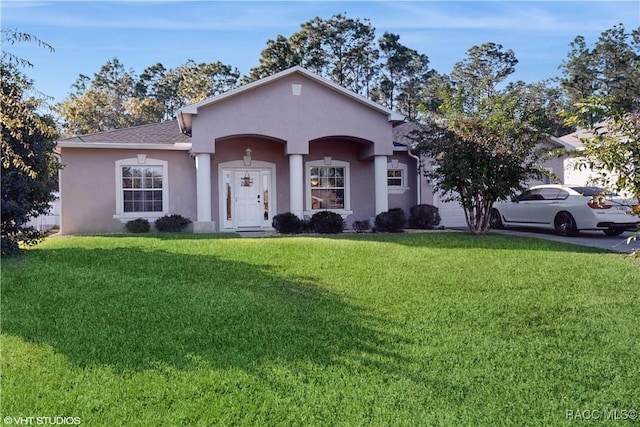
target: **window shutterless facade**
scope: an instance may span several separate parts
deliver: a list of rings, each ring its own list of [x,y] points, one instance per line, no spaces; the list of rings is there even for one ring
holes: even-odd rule
[[[401,194],[405,192],[409,189],[406,181],[407,177],[407,165],[396,160],[387,164],[387,186],[389,194]]]
[[[166,161],[148,158],[144,155],[140,155],[136,158],[119,160],[116,164],[116,213],[114,217],[124,221],[137,218],[156,218],[165,215],[168,210],[168,174]]]
[[[122,166],[123,212],[163,212],[163,168],[160,166]]]
[[[340,213],[347,213],[350,209],[350,191],[349,187],[350,177],[349,163],[344,161],[332,160],[327,165],[327,160],[306,162],[306,208],[305,213],[312,214],[317,211],[324,210],[331,210]]]
[[[401,169],[388,169],[387,172],[387,185],[390,187],[402,187],[403,185],[403,170]]]

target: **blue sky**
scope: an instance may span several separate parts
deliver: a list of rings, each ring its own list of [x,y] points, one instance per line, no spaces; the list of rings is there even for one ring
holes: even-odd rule
[[[32,34],[52,45],[57,50],[53,54],[34,45],[21,44],[8,47],[12,52],[31,61],[35,67],[25,71],[35,82],[35,88],[61,102],[80,73],[91,76],[107,61],[115,57],[138,75],[148,66],[160,62],[167,68],[174,68],[189,59],[199,62],[222,62],[236,67],[244,74],[257,65],[260,53],[267,41],[281,34],[287,37],[299,30],[301,24],[317,16],[326,19],[337,13],[346,12],[349,18],[370,18],[378,37],[387,31],[399,34],[401,43],[429,56],[432,67],[442,73],[449,73],[456,62],[462,60],[470,47],[487,42],[496,42],[514,51],[519,60],[514,79],[533,82],[561,75],[558,68],[570,50],[569,43],[578,35],[584,36],[590,46],[595,43],[600,33],[622,22],[628,31],[640,25],[640,1],[409,1],[282,1],[234,1],[49,1],[1,0],[2,27]]]

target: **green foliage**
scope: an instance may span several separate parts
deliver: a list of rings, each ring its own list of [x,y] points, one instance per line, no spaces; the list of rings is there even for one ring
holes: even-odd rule
[[[431,94],[425,94],[426,81],[436,74],[429,66],[428,57],[401,44],[398,35],[386,33],[375,43],[375,29],[368,20],[352,19],[343,14],[337,14],[326,20],[317,17],[301,25],[301,30],[287,38],[279,34],[276,39],[267,41],[267,45],[261,53],[260,64],[252,69],[245,81],[257,80],[298,65],[327,78],[344,87],[374,100],[407,116],[408,120],[417,120],[420,113],[418,106],[432,103]]]
[[[2,46],[12,46],[17,43],[34,43],[43,48],[48,49],[52,54],[56,50],[49,44],[30,34],[8,29],[2,29],[1,32]],[[1,63],[17,67],[27,67],[31,68],[33,65],[31,62],[24,58],[19,57],[12,53],[10,49],[4,48],[1,54]]]
[[[268,40],[266,48],[262,51],[259,66],[252,69],[248,80],[256,80],[297,65],[302,66],[333,81],[342,86],[365,96],[369,94],[371,84],[377,71],[377,62],[379,53],[375,46],[375,29],[368,20],[352,19],[343,14],[337,14],[326,20],[317,17],[301,25],[300,31],[294,34],[288,39],[280,35],[274,40]]]
[[[427,94],[424,87],[429,79],[435,75],[435,71],[429,68],[429,60],[427,56],[405,46],[399,42],[400,36],[395,34],[385,32],[379,40],[379,45],[382,59],[381,70],[378,77],[378,81],[371,94],[373,100],[393,110],[405,114],[408,121],[417,121],[420,111],[418,107],[429,103]]]
[[[352,227],[355,231],[359,233],[364,232],[370,230],[370,224],[369,220],[358,220],[353,222]]]
[[[427,204],[421,204],[410,207],[408,223],[410,229],[432,229],[436,227],[440,224],[441,218],[437,207]]]
[[[33,83],[18,69],[20,65],[30,65],[27,61],[3,51],[0,71],[2,84],[0,104],[3,108],[0,116],[1,132],[2,166],[1,185],[2,189],[1,210],[1,247],[2,255],[18,253],[20,242],[31,246],[42,239],[43,235],[32,227],[25,225],[31,218],[48,213],[51,203],[56,198],[52,193],[57,190],[57,173],[60,166],[54,154],[56,133],[53,118],[40,112],[45,106],[45,100],[31,95],[34,91]],[[38,40],[31,36],[20,32],[2,30],[3,42],[7,37],[13,42]],[[49,46],[38,41],[41,46]]]
[[[603,251],[538,240],[495,235],[479,239],[464,233],[346,234],[330,238],[232,238],[210,235],[110,236],[51,239],[17,259],[2,260],[1,414],[56,414],[79,417],[85,426],[178,426],[185,425],[514,426],[567,425],[566,408],[584,408],[585,402],[609,402],[617,408],[635,408],[638,398],[640,267],[637,261]]]
[[[274,216],[272,221],[272,225],[274,229],[280,233],[285,234],[295,234],[303,232],[305,229],[305,221],[294,214],[290,212],[279,214]]]
[[[640,27],[633,29],[629,34],[622,23],[602,32],[599,38],[593,47],[589,48],[583,36],[578,36],[570,45],[572,49],[561,67],[564,77],[561,81],[561,85],[565,89],[570,105],[574,105],[590,97],[605,97],[611,100],[615,100],[615,108],[627,112],[637,111],[640,106]],[[581,109],[582,119],[593,125],[603,120],[605,116],[599,115],[598,111],[593,109],[587,110]]]
[[[132,233],[146,233],[150,231],[150,224],[148,220],[143,218],[137,218],[137,219],[129,221],[125,224],[127,230]]]
[[[386,232],[395,233],[402,232],[404,227],[407,223],[407,219],[404,211],[400,208],[392,208],[375,216],[374,227],[376,232]]]
[[[189,225],[192,221],[189,219],[177,214],[173,214],[171,215],[167,215],[160,218],[155,221],[155,228],[160,232],[180,232]]]
[[[498,86],[513,71],[517,61],[511,50],[503,51],[500,45],[489,43],[469,50],[467,59],[456,64],[452,73],[450,84],[442,87],[440,93],[442,104],[439,109],[439,116],[423,129],[414,132],[413,137],[417,144],[417,150],[427,157],[433,159],[434,167],[423,172],[432,182],[435,190],[441,192],[447,201],[457,200],[463,208],[469,229],[473,233],[486,233],[490,227],[489,222],[492,204],[500,199],[507,199],[522,189],[526,180],[540,175],[539,161],[547,153],[537,145],[546,138],[549,129],[548,110],[541,104],[538,89],[535,85],[513,84],[502,89]]]
[[[340,214],[330,211],[321,211],[316,213],[310,218],[309,225],[311,231],[322,234],[330,234],[341,233],[344,229],[344,220]]]
[[[76,90],[69,97],[55,107],[63,120],[62,127],[66,132],[73,135],[92,133],[158,122],[164,119],[171,119],[181,107],[224,92],[237,87],[239,83],[240,73],[237,69],[219,62],[197,64],[191,60],[174,69],[167,70],[160,62],[146,69],[138,78],[132,69],[126,69],[119,59],[115,58],[107,62],[92,78],[81,74],[72,87]]]
[[[594,96],[586,98],[576,105],[576,111],[572,114],[568,113],[564,116],[571,125],[577,124],[587,130],[586,136],[580,138],[585,147],[581,152],[577,167],[582,169],[587,168],[600,172],[600,181],[606,187],[618,192],[627,192],[640,201],[640,112],[626,112],[615,97],[602,97]],[[604,117],[605,121],[594,124],[584,118],[593,116]]]

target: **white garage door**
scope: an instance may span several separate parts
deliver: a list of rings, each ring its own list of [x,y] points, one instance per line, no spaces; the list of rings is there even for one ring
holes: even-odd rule
[[[438,194],[434,194],[434,205],[438,208],[441,219],[440,226],[447,227],[467,227],[463,209],[457,201],[449,202],[445,202],[441,201],[441,196]]]

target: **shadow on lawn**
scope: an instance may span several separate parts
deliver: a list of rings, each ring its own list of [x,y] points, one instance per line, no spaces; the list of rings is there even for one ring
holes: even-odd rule
[[[286,279],[269,271],[267,266],[224,260],[214,256],[174,254],[163,251],[144,251],[137,248],[95,249],[91,250],[71,248],[32,252],[28,261],[35,268],[21,268],[3,279],[2,311],[3,333],[17,335],[30,342],[49,344],[77,366],[108,365],[119,371],[149,369],[159,364],[184,369],[203,363],[216,368],[234,367],[251,371],[265,361],[283,361],[306,360],[317,364],[360,363],[394,372],[404,363],[393,348],[403,339],[384,333],[380,322],[333,294],[315,285],[311,278]]]

